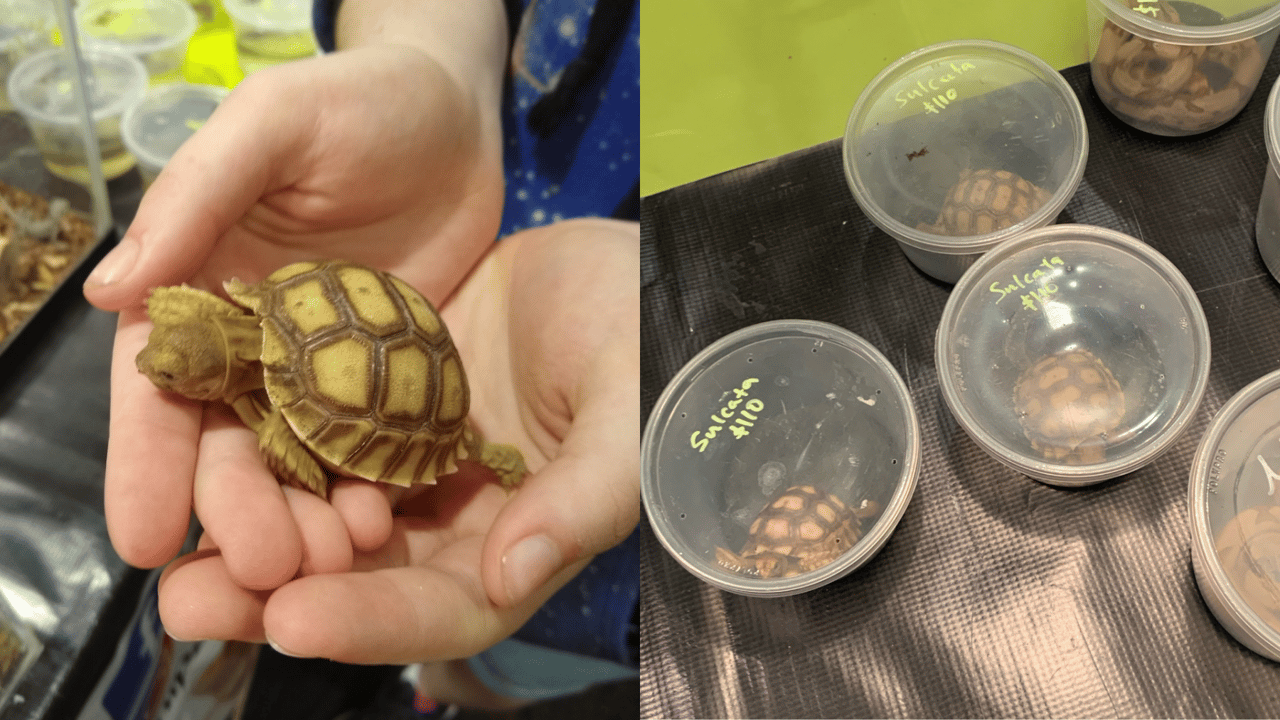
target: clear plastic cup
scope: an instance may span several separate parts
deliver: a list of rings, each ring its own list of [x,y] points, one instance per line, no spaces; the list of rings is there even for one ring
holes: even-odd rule
[[[807,320],[781,320],[754,325],[729,334],[704,349],[677,373],[657,402],[646,425],[641,448],[642,498],[656,536],[679,563],[705,582],[739,595],[780,596],[797,594],[830,583],[868,562],[884,546],[903,514],[916,486],[921,454],[920,429],[908,389],[887,359],[870,343],[838,326]]]
[[[843,142],[843,169],[854,199],[869,219],[896,240],[907,257],[923,272],[943,282],[954,283],[969,265],[993,246],[1025,230],[1052,223],[1075,192],[1082,177],[1089,150],[1084,115],[1075,94],[1060,73],[1036,57],[1016,47],[990,41],[970,40],[942,43],[909,53],[882,71],[862,91],[848,119]]]
[[[314,55],[319,51],[312,27],[312,0],[223,0],[223,4],[233,23],[240,69],[247,75],[269,66]]]
[[[90,182],[76,96],[74,74],[79,70],[62,49],[55,48],[27,57],[10,73],[7,85],[10,99],[30,130],[47,168],[57,176],[80,183]],[[92,118],[95,124],[104,176],[108,179],[120,176],[132,168],[136,162],[125,147],[121,135],[121,120],[126,109],[141,98],[147,87],[147,73],[141,62],[129,54],[100,50],[86,50],[84,56]]]
[[[1206,0],[1199,4],[1182,0],[1086,0],[1091,74],[1095,90],[1105,106],[1119,119],[1139,130],[1162,136],[1185,136],[1212,130],[1236,116],[1252,96],[1280,31],[1280,5],[1272,2],[1244,5],[1236,0]]]
[[[0,80],[6,80],[13,67],[24,58],[38,51],[52,47],[52,35],[57,22],[52,7],[42,0],[0,0]],[[7,91],[0,87],[0,110],[13,110],[7,95]]]
[[[1280,370],[1264,376],[1241,390],[1218,411],[1205,433],[1193,461],[1190,476],[1188,505],[1191,519],[1191,543],[1194,574],[1204,600],[1223,627],[1245,646],[1271,660],[1280,661]]]
[[[1171,446],[1190,422],[1207,386],[1211,344],[1204,313],[1190,285],[1172,263],[1145,243],[1111,229],[1066,224],[1032,230],[997,247],[974,264],[957,283],[948,300],[937,331],[935,357],[943,398],[961,427],[990,456],[1041,482],[1061,486],[1084,486],[1120,476],[1145,466]]]
[[[225,87],[183,83],[153,86],[143,98],[125,112],[122,123],[122,137],[128,150],[137,160],[137,166],[146,187],[152,183],[174,153],[209,117],[229,92]]]
[[[1277,80],[1270,93],[1265,111],[1264,122],[1264,137],[1269,159],[1267,171],[1265,176],[1255,223],[1255,235],[1260,254],[1266,266],[1274,278],[1280,281],[1280,80]]]
[[[188,42],[198,26],[198,16],[186,0],[89,0],[77,6],[75,14],[77,24],[87,47],[132,54],[142,61],[153,84],[171,83],[179,80]]]

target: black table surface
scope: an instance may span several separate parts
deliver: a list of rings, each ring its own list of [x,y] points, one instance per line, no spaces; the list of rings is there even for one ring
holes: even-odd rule
[[[654,717],[1280,717],[1280,666],[1245,649],[1217,623],[1202,599],[1192,575],[1187,492],[1191,460],[1213,413],[1243,386],[1280,366],[1280,284],[1268,274],[1255,245],[1254,224],[1268,159],[1263,136],[1264,103],[1280,68],[1275,56],[1243,113],[1213,132],[1188,138],[1161,138],[1137,132],[1110,115],[1091,88],[1087,65],[1063,71],[1084,108],[1091,149],[1083,182],[1057,221],[1099,225],[1138,237],[1168,257],[1192,284],[1209,320],[1213,357],[1207,394],[1187,431],[1168,451],[1143,469],[1100,485],[1070,490],[1043,485],[994,461],[967,437],[943,403],[935,371],[933,335],[951,287],[923,274],[861,213],[847,189],[837,140],[646,197],[642,202],[642,422],[675,373],[702,348],[733,330],[773,319],[804,318],[836,323],[868,340],[889,358],[909,386],[923,433],[922,467],[916,492],[899,526],[876,558],[839,581],[805,594],[776,599],[740,597],[699,581],[666,553],[647,527],[642,563],[641,715]]]

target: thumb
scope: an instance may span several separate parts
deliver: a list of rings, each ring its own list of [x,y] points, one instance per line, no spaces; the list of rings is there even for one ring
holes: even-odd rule
[[[102,259],[84,283],[85,299],[108,312],[141,305],[150,288],[187,281],[204,265],[219,238],[239,220],[267,189],[275,163],[292,141],[285,128],[293,125],[266,116],[276,103],[262,105],[258,85],[247,82],[229,95],[204,125],[179,148],[143,198],[135,218],[120,242]]]
[[[595,398],[578,412],[558,456],[535,474],[527,478],[495,520],[485,542],[482,573],[485,587],[491,601],[502,608],[516,605],[534,593],[561,570],[575,561],[600,553],[624,540],[639,522],[639,511],[638,387]],[[635,414],[620,408],[637,408]]]

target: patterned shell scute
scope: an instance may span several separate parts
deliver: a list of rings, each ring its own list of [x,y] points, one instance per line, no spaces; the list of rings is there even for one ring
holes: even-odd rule
[[[1073,349],[1049,355],[1027,369],[1017,382],[1014,400],[1024,431],[1032,446],[1048,460],[1073,464],[1090,464],[1103,462],[1109,434],[1118,427],[1125,413],[1125,398],[1120,384],[1103,362],[1087,350]]]
[[[406,484],[419,477],[430,480],[450,467],[469,407],[468,387],[459,355],[447,331],[429,302],[406,284],[382,272],[337,261],[298,264],[282,268],[253,289],[264,334],[262,355],[267,394],[306,445],[335,469],[373,480]]]
[[[860,520],[848,505],[832,494],[821,492],[809,484],[790,488],[768,503],[750,526],[748,539],[739,555],[717,547],[717,556],[721,565],[740,572],[765,578],[791,577],[823,567],[855,545],[860,536]]]
[[[1023,220],[1042,206],[1050,198],[1050,193],[1009,170],[984,169],[962,171],[959,180],[949,191],[936,221],[932,225],[924,223],[917,225],[918,229],[940,235],[953,236],[981,235],[1003,229]]]

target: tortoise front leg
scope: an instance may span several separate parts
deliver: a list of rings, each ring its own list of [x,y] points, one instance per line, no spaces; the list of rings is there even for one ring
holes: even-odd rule
[[[310,491],[327,500],[328,477],[313,455],[303,445],[285,419],[280,410],[276,407],[265,417],[257,429],[259,437],[259,449],[269,469],[282,482]]]

